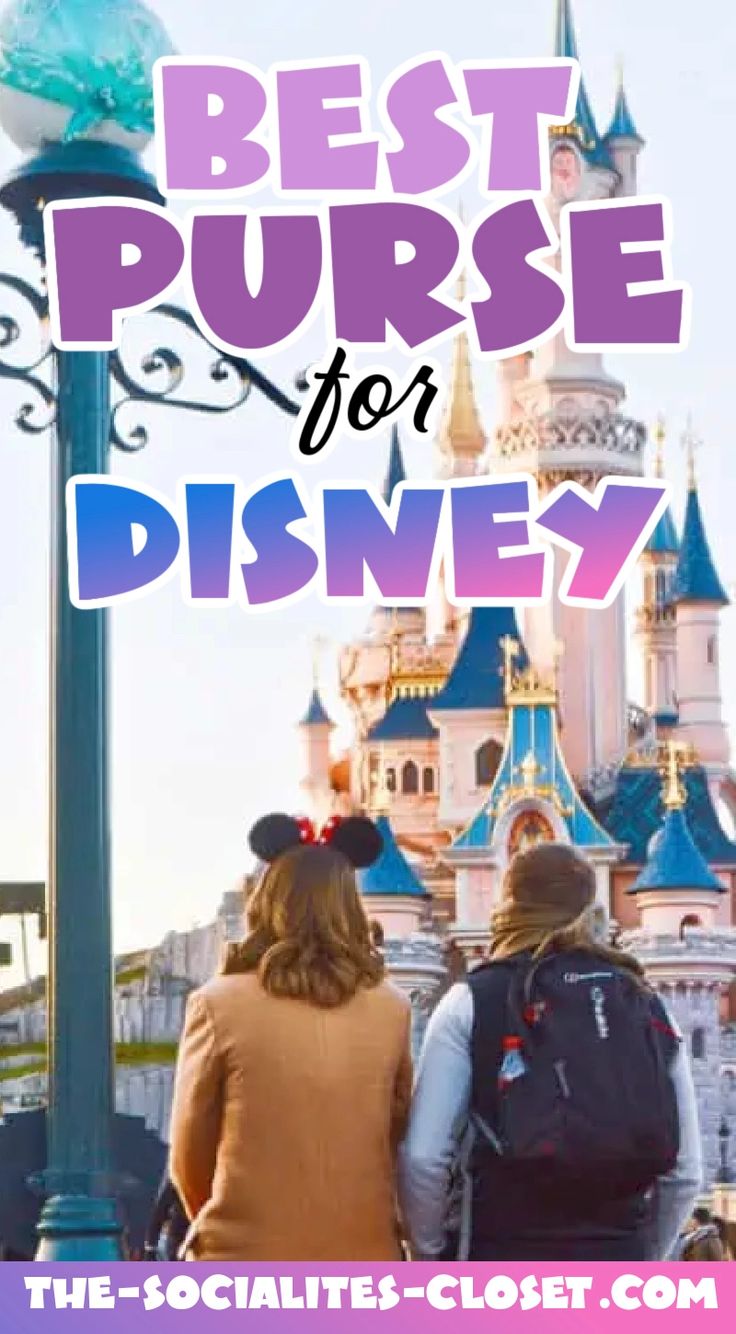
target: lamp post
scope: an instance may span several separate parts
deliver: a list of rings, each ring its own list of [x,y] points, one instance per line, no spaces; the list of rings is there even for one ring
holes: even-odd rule
[[[30,391],[15,420],[20,430],[33,435],[49,428],[54,432],[51,528],[51,684],[49,930],[49,1120],[47,1168],[42,1182],[47,1199],[39,1223],[39,1260],[111,1260],[122,1256],[116,1177],[111,1144],[114,1109],[114,1087],[107,698],[107,613],[73,608],[68,596],[64,502],[66,482],[74,475],[106,472],[110,446],[134,451],[147,444],[148,431],[138,419],[126,428],[123,413],[150,403],[220,414],[242,405],[253,388],[265,394],[277,408],[294,416],[298,406],[244,359],[220,351],[204,341],[189,313],[172,305],[161,306],[155,314],[211,351],[209,398],[181,394],[187,363],[177,349],[159,344],[132,370],[123,352],[58,351],[49,342],[46,291],[11,274],[0,274],[0,285],[23,305],[41,340],[32,358],[17,358],[26,320],[0,312],[0,376],[21,383]],[[43,263],[43,204],[62,198],[117,196],[163,202],[137,155],[141,137],[121,131],[114,123],[107,139],[99,130],[99,86],[77,114],[83,124],[94,118],[95,138],[48,143],[43,130],[46,103],[36,95],[15,97],[17,84],[0,97],[0,119],[17,143],[38,148],[0,189],[0,203],[15,216],[24,245]],[[127,5],[134,17],[137,41],[145,11],[135,0],[96,1],[97,24],[112,11],[119,26]],[[90,66],[98,83],[100,59]],[[51,100],[53,124],[60,106]],[[90,8],[89,0],[74,0],[74,5]],[[73,2],[63,6],[67,22]]]

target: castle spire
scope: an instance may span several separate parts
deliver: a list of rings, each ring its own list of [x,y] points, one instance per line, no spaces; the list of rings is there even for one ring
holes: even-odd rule
[[[401,482],[406,481],[406,474],[397,425],[393,423],[391,430],[389,458],[382,490],[383,499],[389,504],[391,500],[395,489]]]
[[[669,554],[677,555],[679,544],[675,524],[669,505],[661,516],[645,547],[645,552],[657,556]],[[654,476],[659,479],[664,478],[664,451],[667,436],[665,419],[660,414],[653,432],[655,448],[654,469]]]
[[[665,811],[664,821],[658,834],[651,840],[646,863],[628,893],[633,894],[644,892],[679,890],[695,890],[725,893],[725,887],[713,872],[695,842],[689,827],[685,811],[689,795],[681,774],[686,751],[671,740],[668,744],[662,772],[663,778],[662,804]]]
[[[602,146],[582,75],[580,83],[574,120],[569,125],[558,127],[551,132],[555,137],[573,134],[577,138],[584,153],[593,160],[606,158],[605,144]],[[575,29],[570,0],[557,0],[554,47],[554,55],[559,58],[579,59]]]
[[[605,137],[608,141],[613,138],[620,139],[630,139],[643,146],[644,141],[638,131],[630,110],[625,89],[623,63],[619,60],[616,96],[611,121]]]
[[[442,451],[452,462],[452,475],[472,475],[476,470],[477,460],[485,449],[487,443],[475,397],[469,344],[467,335],[463,330],[455,337],[449,389],[439,443]],[[458,301],[464,301],[466,294],[466,283],[465,274],[461,273],[458,279],[456,295]]]
[[[555,45],[554,55],[558,57],[577,59],[577,44],[571,8],[569,0],[557,0],[556,12]]]
[[[717,606],[727,606],[729,601],[715,567],[707,538],[700,505],[695,468],[695,452],[702,442],[693,431],[692,422],[688,418],[688,425],[682,441],[687,451],[688,469],[688,494],[678,563],[673,581],[672,600],[677,604],[694,603],[708,603]]]

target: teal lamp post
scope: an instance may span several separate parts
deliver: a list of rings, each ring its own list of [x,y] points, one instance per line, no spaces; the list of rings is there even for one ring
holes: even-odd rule
[[[214,401],[183,397],[184,362],[180,353],[159,343],[132,371],[121,353],[56,351],[48,340],[46,292],[11,274],[0,274],[0,285],[36,324],[41,346],[32,359],[19,357],[23,331],[19,317],[0,313],[0,376],[20,383],[29,391],[15,421],[26,434],[53,428],[52,564],[49,929],[49,1103],[47,1168],[42,1182],[46,1200],[39,1225],[39,1260],[111,1260],[121,1257],[118,1181],[113,1158],[114,1069],[107,723],[107,615],[103,610],[76,610],[68,600],[64,505],[65,484],[72,475],[106,472],[109,446],[137,450],[148,441],[147,429],[137,422],[124,431],[132,409],[151,404],[217,413],[240,406],[255,386],[283,411],[294,414],[297,406],[245,360],[215,350],[209,369]],[[16,218],[23,243],[43,263],[42,213],[45,202],[66,197],[125,196],[163,203],[137,156],[152,132],[150,69],[155,58],[171,49],[158,20],[134,0],[15,0],[0,17],[0,124],[27,157],[0,189],[0,201]],[[189,313],[167,304],[155,313],[203,344]]]

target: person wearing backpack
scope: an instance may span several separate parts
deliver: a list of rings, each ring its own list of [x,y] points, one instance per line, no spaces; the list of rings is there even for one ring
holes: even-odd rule
[[[415,1258],[523,1261],[655,1260],[667,1257],[701,1190],[702,1163],[695,1097],[685,1046],[672,1018],[647,984],[638,961],[605,943],[596,919],[594,868],[570,846],[547,842],[515,856],[507,871],[500,905],[491,919],[490,958],[447,992],[429,1022],[419,1066],[407,1134],[400,1155],[400,1204]]]

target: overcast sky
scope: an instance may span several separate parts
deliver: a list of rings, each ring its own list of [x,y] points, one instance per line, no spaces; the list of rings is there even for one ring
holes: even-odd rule
[[[112,730],[114,918],[118,949],[155,943],[167,929],[207,921],[247,864],[245,842],[248,824],[267,808],[294,808],[300,774],[294,723],[304,708],[311,681],[311,638],[322,634],[334,646],[324,653],[324,697],[344,725],[334,674],[334,647],[366,620],[363,610],[329,609],[312,598],[292,608],[251,617],[241,609],[189,609],[173,583],[112,613]],[[677,356],[609,357],[609,366],[628,384],[630,412],[650,423],[663,412],[671,426],[667,473],[682,488],[685,468],[677,440],[690,410],[706,443],[698,459],[703,508],[723,581],[736,580],[733,540],[734,509],[733,342],[732,338],[735,90],[730,56],[736,48],[736,11],[726,0],[656,0],[574,0],[584,74],[599,123],[605,126],[612,106],[617,58],[623,55],[631,109],[647,144],[641,162],[641,189],[668,195],[675,211],[675,271],[695,289],[691,347]],[[554,0],[372,0],[365,5],[337,0],[273,0],[257,6],[226,0],[210,6],[160,0],[153,4],[182,54],[241,57],[263,68],[280,59],[361,54],[370,60],[375,87],[394,66],[420,52],[441,49],[455,59],[540,56],[551,51]],[[19,395],[0,382],[3,422],[0,524],[0,879],[44,878],[46,869],[48,438],[19,435],[10,423]],[[255,395],[245,409],[221,420],[167,411],[150,412],[151,444],[143,454],[114,458],[115,471],[172,494],[179,475],[197,472],[238,472],[247,481],[293,466],[286,420]],[[386,438],[371,437],[359,444],[347,439],[330,455],[329,474],[374,480],[385,471]],[[323,344],[319,322],[298,346],[260,361],[287,388],[295,372],[321,355]],[[735,616],[725,617],[723,672],[729,716],[736,717],[728,692],[736,664]],[[495,395],[493,367],[477,367],[476,387],[488,428],[492,425]],[[27,271],[9,223],[0,219],[2,268]],[[430,449],[410,442],[405,450],[411,474],[427,477],[433,469]],[[1,140],[0,171],[11,168],[15,150]],[[327,475],[319,464],[309,467],[309,479]],[[1,922],[0,939],[15,936],[9,923]]]

